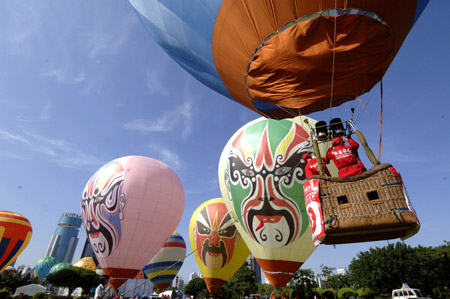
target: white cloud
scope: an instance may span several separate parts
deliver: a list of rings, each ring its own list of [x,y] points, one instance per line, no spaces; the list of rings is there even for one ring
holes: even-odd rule
[[[11,158],[22,159],[26,159],[35,154],[40,154],[50,159],[54,163],[64,167],[70,168],[94,165],[98,165],[102,162],[92,155],[84,153],[75,145],[60,139],[52,139],[28,132],[21,134],[14,134],[4,130],[0,130],[0,140],[6,141],[7,143],[20,146],[20,150],[16,150],[24,155],[19,155],[18,153],[12,154],[6,151],[0,152],[0,154]]]
[[[163,81],[163,77],[161,76],[160,72],[152,72],[148,71],[146,74],[146,85],[148,94],[153,95],[157,94],[160,95],[165,96],[169,96],[170,94],[169,90],[165,85]]]
[[[75,75],[72,69],[71,71],[68,65],[64,66],[66,67],[60,68],[53,68],[46,71],[41,72],[41,76],[44,76],[49,77],[55,79],[55,81],[59,83],[70,84],[77,84],[82,82],[85,81],[85,77],[82,71],[78,71]]]
[[[89,47],[89,52],[88,57],[95,61],[97,63],[101,63],[100,57],[103,55],[112,55],[117,53],[125,43],[130,35],[130,30],[139,23],[133,11],[130,11],[125,17],[120,19],[102,17],[104,18],[96,18],[96,23],[92,25],[92,32],[90,33],[88,45]],[[116,30],[111,30],[112,27]]]
[[[175,170],[180,170],[182,167],[180,156],[173,152],[168,149],[164,149],[153,145],[149,147],[154,151],[157,152],[158,158],[158,159],[162,161],[168,165]]]
[[[181,132],[184,139],[192,133],[192,116],[193,104],[189,102],[186,102],[181,105],[176,107],[174,110],[166,112],[158,119],[153,120],[145,119],[138,119],[125,124],[124,127],[127,129],[137,131],[143,134],[147,134],[153,132],[165,132],[172,131],[177,128],[182,128]]]

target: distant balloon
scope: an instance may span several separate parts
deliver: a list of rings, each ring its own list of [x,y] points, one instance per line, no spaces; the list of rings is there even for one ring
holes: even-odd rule
[[[174,232],[158,252],[143,269],[143,271],[147,278],[150,279],[153,284],[155,289],[161,292],[165,289],[168,288],[182,266],[184,258],[186,255],[186,245],[182,236],[176,232]]]
[[[49,274],[54,273],[60,270],[71,267],[72,266],[71,264],[66,262],[61,262],[63,263],[59,263],[55,265],[50,269]]]
[[[109,282],[113,289],[119,288],[127,279],[135,277],[138,273],[157,252],[170,236],[177,226],[183,213],[185,201],[183,187],[176,173],[167,165],[157,160],[151,158],[138,156],[128,156],[111,161],[98,170],[88,181],[83,191],[81,203],[81,212],[84,226],[91,245],[100,265],[106,275],[110,276]]]
[[[36,274],[39,279],[39,280],[43,281],[49,273],[52,267],[58,263],[57,259],[53,257],[46,257],[39,259],[35,267]]]
[[[311,237],[312,233],[308,220],[303,192],[303,185],[306,179],[304,170],[305,162],[301,160],[303,153],[312,153],[312,145],[308,130],[291,120],[276,120],[261,118],[246,124],[235,133],[228,142],[222,153],[219,164],[219,176],[221,192],[227,207],[236,223],[236,227],[272,285],[278,287],[286,285],[300,267],[315,250]]]
[[[207,201],[198,207],[191,218],[189,229],[189,236],[192,250],[196,260],[210,293],[217,294],[220,289],[235,273],[243,264],[248,257],[250,252],[247,247],[236,228],[235,224],[226,207],[222,198],[215,198]]]
[[[5,268],[4,271],[7,272],[13,273],[17,273],[17,269],[13,268],[15,267],[9,266]]]
[[[94,259],[91,257],[85,257],[81,259],[73,264],[74,267],[78,267],[93,271],[95,272],[97,268]]]
[[[21,253],[27,246],[32,236],[32,228],[30,222],[25,217],[20,214],[8,211],[0,211],[0,272],[10,265]]]

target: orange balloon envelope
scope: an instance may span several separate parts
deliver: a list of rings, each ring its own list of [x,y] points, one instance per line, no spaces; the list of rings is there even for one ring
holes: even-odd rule
[[[177,175],[169,166],[155,159],[139,156],[128,156],[111,161],[96,172],[87,183],[82,194],[81,209],[83,223],[92,248],[104,273],[110,277],[109,282],[113,289],[119,288],[127,279],[135,277],[138,273],[157,252],[176,228],[182,216],[185,201],[183,187]]]
[[[0,272],[10,265],[21,253],[27,246],[32,236],[32,228],[30,222],[23,216],[17,213],[6,211],[0,211]]]
[[[243,264],[248,257],[250,252],[237,230],[232,218],[227,209],[222,198],[216,198],[205,202],[196,209],[190,221],[189,234],[191,246],[196,260],[210,293],[217,294],[220,289],[234,274]]]
[[[400,48],[408,33],[430,0],[378,0],[374,1],[358,0],[283,0],[269,1],[247,0],[192,0],[174,1],[154,0],[129,0],[146,28],[157,42],[172,58],[197,79],[209,87],[266,117],[277,118],[289,118],[293,115],[306,114],[339,105],[369,91],[384,75]]]
[[[74,267],[78,267],[90,270],[95,272],[97,268],[94,260],[92,257],[85,257],[81,259],[73,264]]]

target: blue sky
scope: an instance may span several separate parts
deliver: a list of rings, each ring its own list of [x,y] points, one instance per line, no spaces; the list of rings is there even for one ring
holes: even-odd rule
[[[129,155],[144,155],[163,161],[174,169],[182,181],[186,195],[186,207],[177,231],[188,241],[188,226],[192,213],[204,201],[221,196],[217,176],[217,167],[223,147],[236,130],[259,115],[205,87],[182,69],[152,40],[127,1],[111,0],[24,1],[4,0],[0,2],[0,161],[2,170],[0,174],[0,209],[18,212],[29,219],[33,227],[33,239],[15,263],[33,266],[43,256],[62,212],[79,212],[81,193],[89,177],[102,165],[116,158]],[[381,161],[392,163],[401,173],[422,225],[420,232],[405,243],[413,245],[437,246],[449,239],[448,227],[450,164],[449,153],[450,105],[449,60],[450,47],[448,14],[450,1],[431,1],[407,38],[384,78],[384,123]],[[357,101],[332,109],[333,117],[348,118],[350,107],[355,107],[357,125],[365,135],[374,152],[378,152],[380,101],[380,90],[378,86],[362,98],[370,114],[365,113]],[[385,246],[395,240],[333,246],[320,246],[303,266],[319,273],[321,264],[335,268],[347,267],[358,252],[377,246]],[[186,281],[190,272],[199,271],[194,258],[189,256],[179,273]],[[85,234],[81,228],[79,246],[73,261],[79,258]],[[310,115],[316,119],[329,119],[329,111]]]

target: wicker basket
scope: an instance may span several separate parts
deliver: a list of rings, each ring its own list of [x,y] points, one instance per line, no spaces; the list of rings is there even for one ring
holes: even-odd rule
[[[398,238],[406,239],[418,231],[419,225],[416,215],[409,209],[402,180],[390,170],[391,164],[381,164],[360,175],[346,178],[336,178],[321,176],[312,176],[319,179],[319,195],[321,203],[326,237],[322,243],[327,244],[338,244],[382,240]]]

